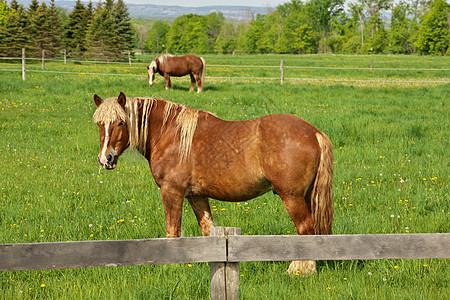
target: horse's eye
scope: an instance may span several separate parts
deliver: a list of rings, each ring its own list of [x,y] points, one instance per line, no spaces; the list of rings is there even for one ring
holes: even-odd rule
[[[124,125],[124,122],[122,120],[118,125],[119,127]]]

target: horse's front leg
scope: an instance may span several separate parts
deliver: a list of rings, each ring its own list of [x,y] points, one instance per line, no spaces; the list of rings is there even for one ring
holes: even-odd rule
[[[171,90],[172,88],[170,77],[168,74],[164,74],[165,84],[165,88],[167,91],[170,87]]]
[[[207,198],[189,198],[188,200],[195,214],[203,236],[209,236],[210,234],[210,228],[215,226],[215,224],[213,220],[210,208],[209,199]]]
[[[184,191],[179,190],[169,187],[161,187],[161,191],[162,201],[164,206],[166,225],[166,238],[181,237],[181,227],[182,211],[184,196]]]

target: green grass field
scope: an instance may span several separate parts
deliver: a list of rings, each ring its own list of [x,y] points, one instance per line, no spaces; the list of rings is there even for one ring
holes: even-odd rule
[[[97,160],[99,145],[97,126],[92,121],[94,93],[104,98],[118,95],[121,90],[129,97],[154,96],[212,112],[226,120],[239,120],[258,117],[273,113],[288,113],[298,115],[328,134],[334,145],[335,175],[333,188],[335,207],[334,234],[430,233],[450,232],[449,196],[450,70],[424,70],[449,67],[450,58],[399,56],[376,56],[374,62],[388,68],[423,69],[406,71],[311,69],[285,76],[313,79],[306,81],[287,82],[282,86],[276,80],[212,80],[206,82],[204,94],[188,93],[189,77],[173,80],[174,90],[165,92],[161,76],[151,89],[146,81],[144,64],[81,64],[50,62],[46,64],[46,72],[40,72],[40,62],[30,63],[26,81],[22,81],[20,72],[0,71],[0,244],[64,241],[151,238],[165,237],[163,209],[158,189],[151,176],[147,161],[135,153],[126,152],[119,159],[118,167],[112,171],[100,170]],[[240,299],[446,299],[450,291],[449,259],[430,260],[324,261],[318,263],[318,274],[309,277],[289,276],[285,272],[290,262],[256,262],[240,264]],[[13,272],[0,272],[1,299],[209,299],[209,263],[192,264]],[[238,227],[247,235],[295,234],[295,230],[278,196],[269,193],[246,203],[228,203],[211,200],[217,226]],[[284,56],[285,66],[370,67],[370,56],[317,56]],[[280,56],[212,56],[205,56],[209,65],[279,65]],[[279,69],[243,71],[227,67],[212,67],[207,72],[208,76],[279,77]],[[183,218],[183,236],[197,236],[201,234],[192,211],[186,202]],[[0,62],[0,69],[20,68],[20,63]]]

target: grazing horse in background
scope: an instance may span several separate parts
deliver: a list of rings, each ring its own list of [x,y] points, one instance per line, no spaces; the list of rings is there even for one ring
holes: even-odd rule
[[[94,101],[97,106],[93,119],[100,129],[100,152],[97,160],[104,169],[116,168],[118,158],[126,148],[136,149],[148,160],[153,177],[160,188],[165,213],[167,237],[180,237],[183,202],[186,197],[194,212],[203,235],[209,235],[211,226],[215,226],[208,198],[224,201],[245,201],[272,191],[280,196],[299,235],[331,234],[333,211],[332,193],[333,161],[332,146],[328,137],[309,123],[296,116],[287,114],[275,114],[252,120],[238,121],[225,121],[208,112],[194,109],[164,100],[152,98],[127,98],[122,92],[117,98],[109,98],[104,101],[95,94]],[[315,261],[291,262],[290,271],[306,273],[315,271]]]
[[[189,74],[191,79],[191,84],[190,91],[193,91],[197,82],[198,92],[202,92],[204,88],[205,75],[206,71],[206,64],[203,58],[191,54],[179,57],[168,54],[163,54],[154,59],[147,68],[148,70],[148,75],[149,85],[152,86],[155,75],[157,73],[164,77],[166,90],[172,87],[170,76],[180,77]]]

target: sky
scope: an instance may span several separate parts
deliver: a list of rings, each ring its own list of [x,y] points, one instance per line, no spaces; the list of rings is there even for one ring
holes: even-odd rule
[[[283,3],[290,2],[290,0],[125,0],[126,3],[135,4],[154,4],[158,5],[179,6],[191,7],[212,6],[245,6],[268,7],[275,7]]]

